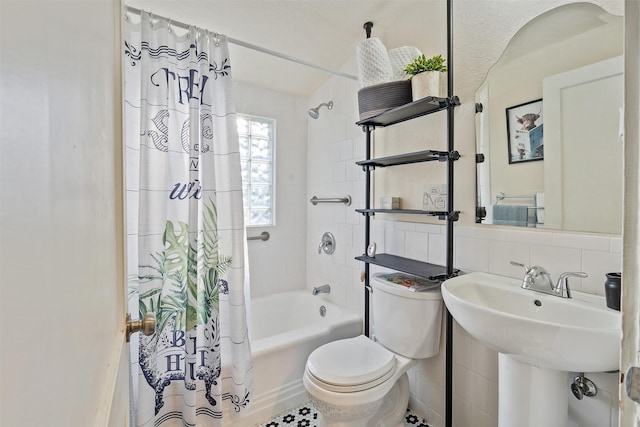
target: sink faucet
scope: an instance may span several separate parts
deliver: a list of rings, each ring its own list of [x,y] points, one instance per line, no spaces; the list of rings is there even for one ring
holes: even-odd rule
[[[568,280],[569,277],[577,277],[584,278],[588,276],[585,272],[565,272],[560,275],[556,284],[553,284],[550,274],[543,267],[537,266],[529,267],[524,264],[511,261],[512,265],[520,266],[525,269],[525,273],[521,287],[527,289],[565,298],[572,298]]]
[[[550,274],[543,267],[537,266],[529,267],[524,264],[512,261],[511,262],[512,265],[523,267],[525,269],[525,273],[521,287],[524,289],[529,289],[547,293],[551,293],[554,289]]]
[[[321,293],[330,293],[330,285],[328,284],[326,284],[321,286],[315,287],[313,288],[312,293],[315,296]]]

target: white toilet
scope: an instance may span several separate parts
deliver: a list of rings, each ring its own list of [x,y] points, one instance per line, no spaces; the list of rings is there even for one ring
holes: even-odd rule
[[[401,285],[385,280],[383,273],[371,279],[373,304],[372,313],[376,343],[364,335],[353,338],[335,341],[321,346],[311,353],[307,361],[303,381],[312,402],[320,414],[320,427],[402,427],[404,415],[409,402],[409,383],[406,371],[419,360],[435,356],[439,353],[440,336],[443,305],[440,288],[424,292],[413,292]]]

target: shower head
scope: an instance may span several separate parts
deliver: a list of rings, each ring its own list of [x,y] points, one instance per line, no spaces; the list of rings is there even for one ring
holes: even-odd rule
[[[333,107],[333,103],[334,102],[330,101],[327,103],[322,103],[318,106],[314,108],[309,109],[308,112],[309,116],[314,119],[318,119],[319,115],[319,110],[322,106],[326,106],[330,111]]]

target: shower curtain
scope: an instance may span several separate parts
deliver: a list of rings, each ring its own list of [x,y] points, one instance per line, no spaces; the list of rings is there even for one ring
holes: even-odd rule
[[[225,37],[194,27],[179,36],[169,21],[141,12],[140,23],[133,23],[134,18],[125,17],[124,53],[127,222],[127,244],[131,305],[137,307],[140,317],[149,312],[156,313],[156,332],[150,336],[134,336],[139,345],[137,377],[131,380],[137,426],[222,426],[223,401],[228,401],[224,417],[240,414],[247,409],[251,398],[251,365],[245,306],[245,235],[243,219],[242,190],[236,119],[232,100],[229,54]]]

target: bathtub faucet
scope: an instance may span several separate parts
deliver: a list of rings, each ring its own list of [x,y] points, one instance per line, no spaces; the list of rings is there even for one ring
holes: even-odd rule
[[[326,284],[321,286],[315,287],[313,289],[312,294],[315,296],[321,293],[330,293],[330,285],[328,284]]]

